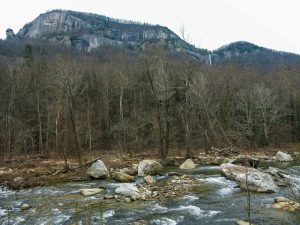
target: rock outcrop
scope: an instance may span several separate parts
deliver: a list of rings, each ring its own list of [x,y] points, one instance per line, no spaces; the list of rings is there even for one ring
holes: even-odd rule
[[[208,57],[202,55],[208,51],[204,50],[198,49],[184,41],[177,35],[166,27],[155,25],[136,23],[132,21],[125,21],[94,14],[63,10],[53,10],[39,15],[35,20],[25,25],[15,36],[21,40],[35,39],[36,40],[48,40],[52,42],[59,43],[69,46],[73,46],[81,50],[85,50],[89,51],[104,46],[126,47],[143,49],[152,44],[160,45],[175,52],[181,52],[189,54],[199,59]]]
[[[225,175],[228,178],[237,182],[242,189],[251,191],[256,192],[276,192],[278,191],[278,187],[270,175],[262,172],[254,168],[247,167],[226,163],[220,165],[222,171]]]
[[[107,176],[109,172],[106,166],[103,162],[104,161],[98,160],[96,162],[92,164],[93,165],[89,167],[87,171],[87,173],[90,177],[98,179],[96,178],[103,178]]]

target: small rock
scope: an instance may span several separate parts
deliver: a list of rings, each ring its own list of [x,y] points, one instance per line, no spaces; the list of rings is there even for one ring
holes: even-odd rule
[[[27,210],[31,208],[31,206],[27,204],[22,204],[21,209],[22,210]]]
[[[21,177],[17,177],[12,180],[15,182],[19,182],[23,181],[23,178]]]
[[[125,202],[128,203],[132,202],[131,201],[131,199],[129,198],[125,198]]]
[[[240,220],[238,220],[234,223],[236,223],[236,225],[249,225],[249,222],[244,221]],[[251,225],[255,225],[253,224],[251,223]]]
[[[153,184],[155,181],[153,177],[149,175],[148,175],[144,177],[145,182],[149,185],[149,184]]]
[[[64,206],[64,204],[62,203],[58,203],[59,208],[60,207]]]
[[[181,163],[180,169],[194,169],[196,166],[192,160],[191,159],[187,159],[182,165]]]
[[[93,188],[91,189],[81,189],[80,192],[83,196],[89,196],[97,194],[103,192],[103,189],[97,188]]]
[[[115,197],[115,196],[107,194],[107,195],[104,196],[104,199],[114,199]]]
[[[277,160],[283,162],[289,161],[293,161],[293,157],[292,159],[291,155],[288,154],[280,151],[278,151],[276,155]]]

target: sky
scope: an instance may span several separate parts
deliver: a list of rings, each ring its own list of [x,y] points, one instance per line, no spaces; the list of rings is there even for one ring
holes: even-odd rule
[[[265,47],[277,50],[291,52],[300,54],[300,0],[183,0],[77,0],[9,0],[1,3],[0,14],[0,38],[4,39],[6,36],[5,32],[7,28],[12,28],[16,33],[26,23],[31,21],[40,14],[53,9],[66,9],[84,12],[89,12],[103,15],[119,19],[123,19],[162,25],[167,27],[176,33],[180,35],[181,28],[184,27],[186,37],[190,43],[198,47],[213,50],[235,41],[247,41]]]

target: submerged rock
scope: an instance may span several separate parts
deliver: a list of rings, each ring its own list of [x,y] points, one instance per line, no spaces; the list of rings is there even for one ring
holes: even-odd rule
[[[80,189],[80,194],[82,194],[84,196],[89,196],[97,194],[103,192],[103,189],[97,188],[94,188],[90,189]]]
[[[272,208],[279,209],[280,209],[293,212],[294,211],[298,209],[300,209],[300,204],[294,201],[292,201],[286,198],[282,197],[278,197],[274,199],[274,203],[272,204]]]
[[[288,154],[280,151],[278,151],[276,155],[277,160],[280,161],[285,162],[289,161],[293,161],[293,157],[292,159],[291,155]]]
[[[196,166],[193,161],[192,159],[188,159],[183,163],[181,164],[180,169],[192,169],[196,168]]]
[[[120,184],[118,188],[116,188],[115,192],[118,194],[129,197],[132,197],[139,196],[140,192],[136,186],[136,185],[129,183],[123,183],[125,184]]]
[[[123,182],[130,182],[134,181],[134,177],[124,173],[120,172],[114,172],[113,174],[113,178],[118,181]]]
[[[152,175],[150,176],[158,175],[162,173],[163,167],[160,163],[154,160],[144,160],[140,162],[138,166],[138,176],[143,176],[143,177],[147,175]]]
[[[228,178],[237,182],[242,189],[257,192],[265,192],[267,193],[272,192],[276,192],[278,191],[278,187],[270,175],[262,172],[254,168],[246,167],[227,163],[220,165],[222,171],[225,175]]]
[[[87,174],[92,177],[95,178],[103,178],[107,176],[109,172],[108,172],[107,168],[103,162],[102,160],[97,160],[96,162],[92,164],[93,165],[89,167],[87,171]]]

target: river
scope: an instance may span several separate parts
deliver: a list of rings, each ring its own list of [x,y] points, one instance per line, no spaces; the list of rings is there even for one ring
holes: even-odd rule
[[[246,204],[247,198],[246,193],[239,188],[235,182],[226,179],[220,174],[220,170],[218,166],[200,166],[195,169],[184,173],[187,173],[202,182],[200,186],[184,196],[161,200],[137,201],[128,203],[109,200],[103,200],[103,194],[114,194],[114,191],[118,184],[110,181],[100,180],[95,180],[88,182],[80,182],[64,183],[52,186],[31,188],[18,191],[13,191],[3,187],[0,188],[0,224],[6,225],[27,224],[33,225],[52,224],[102,224],[121,225],[132,224],[137,221],[147,224],[154,225],[200,225],[204,224],[217,225],[233,225],[237,219],[247,220],[247,215]],[[299,160],[291,164],[283,163],[272,163],[272,166],[283,168],[288,171],[290,180],[292,184],[290,187],[280,187],[280,192],[271,194],[263,193],[255,193],[251,199],[252,208],[251,210],[252,220],[254,224],[275,225],[279,224],[290,225],[300,224],[300,213],[282,211],[271,207],[275,197],[282,196],[299,201],[300,173]],[[95,188],[93,187],[106,186],[105,192],[91,197],[84,197],[79,194],[79,189],[84,188]],[[171,179],[167,174],[171,171],[179,171],[174,167],[166,168],[164,176],[156,177],[157,180]],[[25,211],[20,210],[21,205],[25,203],[33,207]],[[135,182],[142,182],[141,178]],[[263,164],[264,168],[269,164]]]

